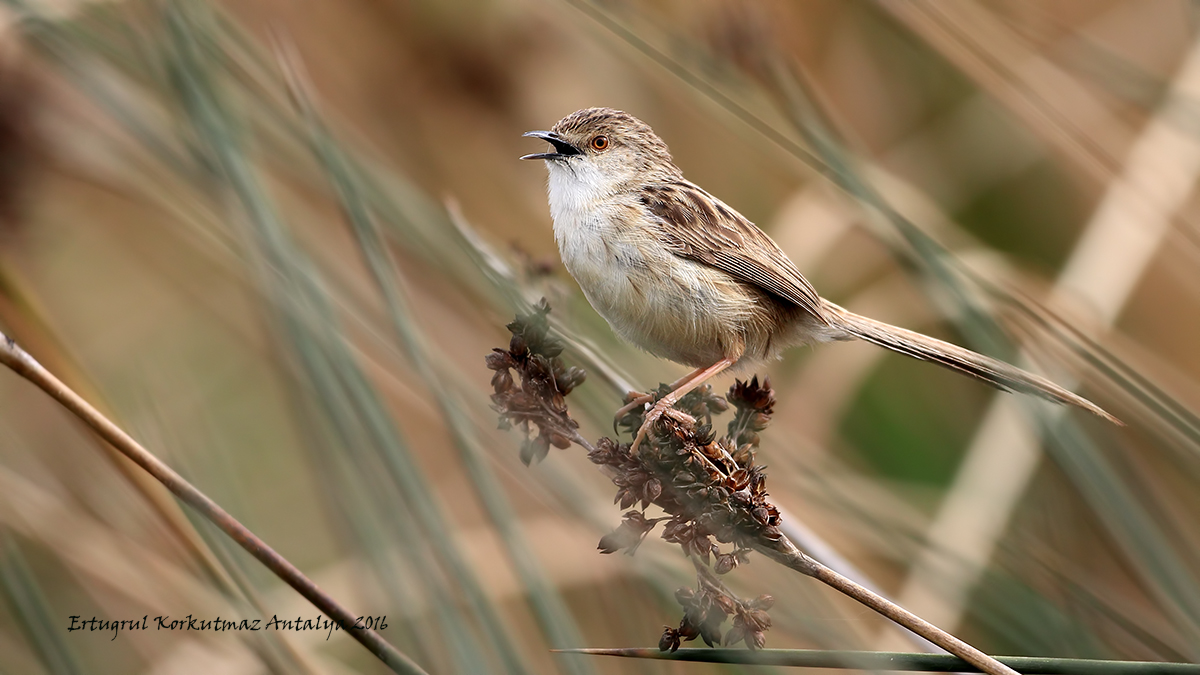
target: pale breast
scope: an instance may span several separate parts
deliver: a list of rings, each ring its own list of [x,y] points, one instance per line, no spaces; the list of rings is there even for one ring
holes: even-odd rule
[[[646,219],[653,217],[631,192],[628,198],[581,162],[566,168],[549,161],[549,199],[555,234],[565,267],[578,282],[588,301],[620,336],[654,355],[696,367],[708,366],[723,358],[741,358],[746,366],[774,357],[786,346],[807,341],[803,311],[750,284],[739,281],[723,271],[700,262],[679,257],[654,238]]]
[[[619,222],[623,216],[601,208],[560,213],[555,220],[555,232],[564,264],[580,286],[592,306],[625,339],[657,356],[697,367],[709,365],[738,349],[753,301],[725,273],[673,255],[630,224]]]

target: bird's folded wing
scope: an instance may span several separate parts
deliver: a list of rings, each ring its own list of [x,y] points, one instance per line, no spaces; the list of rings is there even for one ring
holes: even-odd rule
[[[660,220],[660,239],[675,255],[706,264],[721,270],[744,282],[753,284],[806,310],[823,323],[828,323],[821,300],[815,290],[773,240],[750,221],[697,186],[685,181],[656,184],[646,187],[640,198],[642,204]]]

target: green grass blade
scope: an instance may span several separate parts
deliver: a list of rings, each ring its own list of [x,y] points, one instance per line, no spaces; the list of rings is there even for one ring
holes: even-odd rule
[[[768,649],[755,651],[738,649],[704,649],[694,648],[662,653],[656,649],[597,649],[577,650],[573,653],[645,659],[715,663],[887,671],[963,672],[980,672],[962,659],[950,655],[885,652]],[[996,656],[997,660],[1021,673],[1049,675],[1200,675],[1200,664],[1072,659],[1044,657]]]
[[[7,530],[0,528],[0,586],[26,636],[41,658],[48,672],[54,675],[79,675],[85,672],[73,648],[64,638],[66,634],[62,621],[51,608],[24,556],[21,552],[17,541]]]

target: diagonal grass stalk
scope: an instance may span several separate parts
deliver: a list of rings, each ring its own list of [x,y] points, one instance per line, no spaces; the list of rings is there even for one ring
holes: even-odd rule
[[[28,355],[7,336],[0,335],[0,363],[38,387],[87,424],[123,454],[157,479],[182,501],[198,511],[333,620],[341,622],[351,635],[395,672],[407,675],[424,675],[425,671],[410,659],[383,640],[375,631],[356,628],[357,616],[326,594],[293,565],[281,556],[218,505],[143,447]]]

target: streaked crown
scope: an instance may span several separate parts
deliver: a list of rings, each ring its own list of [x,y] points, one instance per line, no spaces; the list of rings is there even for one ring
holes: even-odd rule
[[[602,135],[606,144],[605,149],[642,165],[638,168],[644,170],[653,168],[679,171],[674,165],[667,146],[654,132],[650,126],[626,112],[607,107],[598,107],[579,110],[559,120],[553,127],[551,131],[581,149],[593,148],[592,142]]]

